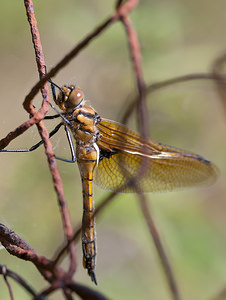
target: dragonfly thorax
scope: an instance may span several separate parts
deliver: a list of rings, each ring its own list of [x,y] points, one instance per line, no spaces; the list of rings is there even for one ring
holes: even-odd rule
[[[80,106],[73,111],[73,112],[66,115],[64,116],[67,118],[71,125],[70,126],[71,131],[77,143],[78,143],[82,145],[88,144],[87,145],[91,146],[95,143],[100,139],[100,135],[99,130],[97,127],[97,125],[101,120],[100,116],[97,114],[95,110],[88,106],[84,105],[85,106]]]

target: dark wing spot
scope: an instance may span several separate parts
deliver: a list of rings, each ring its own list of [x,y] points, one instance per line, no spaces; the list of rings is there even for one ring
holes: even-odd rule
[[[100,148],[99,161],[100,161],[104,158],[112,158],[110,157],[118,152],[117,150],[109,151],[101,149]]]
[[[198,155],[195,157],[201,162],[202,162],[208,166],[209,166],[211,162],[208,160]]]

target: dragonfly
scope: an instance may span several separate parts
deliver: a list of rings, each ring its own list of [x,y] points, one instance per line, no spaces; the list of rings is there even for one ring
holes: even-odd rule
[[[50,116],[46,116],[45,119],[51,119],[61,117],[61,122],[50,132],[49,137],[53,136],[63,125],[65,129],[71,151],[72,159],[68,160],[63,158],[55,157],[61,160],[68,162],[77,162],[81,177],[82,184],[83,198],[82,237],[83,265],[94,283],[97,284],[95,272],[96,248],[96,238],[94,212],[93,181],[102,188],[109,191],[116,191],[121,193],[152,192],[161,192],[172,191],[181,188],[209,184],[214,182],[218,174],[218,169],[213,163],[201,156],[191,152],[157,142],[149,138],[145,138],[128,128],[124,125],[114,121],[102,118],[98,114],[93,108],[86,103],[83,90],[73,85],[65,85],[61,87],[50,81],[53,94],[54,101],[61,111],[60,113],[52,104],[51,106],[57,111],[57,115]],[[0,150],[6,152],[23,152],[32,151],[38,148],[44,141],[40,141],[29,149],[11,150]],[[56,96],[56,88],[60,90]],[[76,147],[74,147],[72,136],[74,139]]]

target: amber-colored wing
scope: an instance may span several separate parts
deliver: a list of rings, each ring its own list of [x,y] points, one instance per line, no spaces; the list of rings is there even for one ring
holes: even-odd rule
[[[218,171],[216,167],[211,162],[200,156],[188,151],[161,144],[153,141],[149,139],[144,141],[141,136],[123,125],[113,121],[102,119],[97,126],[101,134],[101,138],[97,143],[100,150],[100,160],[95,172],[95,183],[104,189],[114,191],[122,188],[121,192],[134,192],[138,189],[144,192],[150,192],[169,191],[183,187],[193,186],[211,183],[216,179]]]

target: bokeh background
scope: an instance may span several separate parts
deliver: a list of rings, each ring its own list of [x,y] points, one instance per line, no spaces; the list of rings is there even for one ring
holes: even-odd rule
[[[225,180],[226,174],[225,157],[226,117],[212,81],[199,80],[160,89],[148,97],[150,136],[158,141],[197,152],[215,163],[221,172],[215,185],[182,191],[148,195],[151,210],[169,258],[183,299],[213,299],[226,285],[226,221]],[[209,0],[188,1],[184,0],[159,1],[143,0],[131,16],[141,42],[145,80],[147,84],[189,73],[208,72],[214,60],[226,50],[225,19],[226,2],[222,0],[216,2]],[[82,266],[81,243],[77,245],[78,269],[74,279],[102,292],[111,299],[151,299],[166,300],[171,298],[162,268],[135,196],[120,194],[102,214],[97,221],[97,234],[98,252],[96,273],[99,285],[94,287]],[[54,191],[44,152],[42,147],[32,153],[0,153],[0,221],[17,233],[41,254],[51,258],[63,240],[61,221]],[[53,79],[57,84],[74,83],[83,88],[87,98],[100,115],[113,120],[120,120],[124,108],[133,99],[136,88],[124,28],[117,22],[94,41]],[[24,97],[38,80],[38,76],[28,23],[26,17],[23,1],[0,1],[0,84],[1,88],[0,138],[29,118],[22,106]],[[46,1],[33,1],[41,37],[47,68],[51,68],[79,41],[110,14],[114,8],[115,1],[71,1],[50,0]],[[74,226],[81,222],[82,198],[80,180],[76,165],[58,162]],[[0,251],[0,262],[21,275],[38,291],[46,286],[41,276],[31,264],[12,257],[4,249]],[[40,139],[35,126],[34,127],[10,144],[8,148],[28,148]],[[58,156],[70,157],[63,130],[53,141],[55,152]],[[16,299],[30,299],[22,288],[12,282]],[[105,197],[108,193],[96,187],[95,193],[96,204]],[[8,292],[0,277],[1,299],[9,299]],[[33,103],[39,108],[42,99],[39,94]],[[49,130],[55,127],[54,121],[47,121]],[[62,295],[56,293],[49,299],[62,299]],[[135,129],[133,118],[129,125]]]

